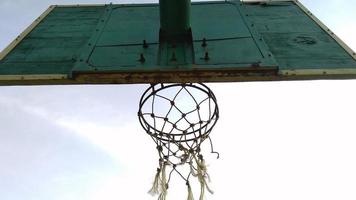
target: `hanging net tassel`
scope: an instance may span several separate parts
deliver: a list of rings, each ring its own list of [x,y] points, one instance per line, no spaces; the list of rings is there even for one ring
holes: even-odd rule
[[[160,168],[157,168],[157,173],[156,173],[152,188],[150,189],[148,193],[152,195],[152,196],[159,195],[158,200],[165,200],[167,195],[168,184],[166,176],[166,169],[167,163],[164,163],[160,161]]]
[[[192,189],[189,182],[186,183],[188,190],[188,195],[187,200],[194,200],[193,195]]]
[[[213,194],[214,193],[210,188],[207,182],[207,180],[210,181],[210,178],[207,172],[207,168],[204,160],[201,155],[198,160],[195,155],[194,157],[195,162],[196,160],[197,166],[197,176],[201,187],[201,191],[199,200],[203,200],[203,199],[205,195],[205,189],[207,189],[209,193]]]
[[[160,194],[158,200],[166,200],[168,185],[168,184],[166,176],[166,169],[167,163],[163,163],[162,165],[161,178],[160,184],[161,188]]]
[[[159,168],[157,168],[157,173],[156,173],[152,188],[150,189],[148,193],[152,195],[153,196],[158,195],[159,193],[159,189],[160,179],[161,169]]]

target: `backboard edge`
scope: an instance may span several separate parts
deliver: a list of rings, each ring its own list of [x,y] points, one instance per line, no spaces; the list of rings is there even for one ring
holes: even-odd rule
[[[34,74],[32,75],[0,75],[0,81],[22,81],[39,80],[59,80],[68,79],[68,75],[66,74],[40,74],[38,75]]]
[[[101,7],[109,5],[110,4],[64,4],[66,5],[62,4],[64,5],[55,5],[56,7],[61,8],[70,8],[74,7],[72,8],[79,7]]]
[[[271,3],[276,2],[294,2],[294,0],[250,0],[246,1],[242,0],[240,1],[245,4],[254,3],[269,3],[273,2]]]
[[[316,23],[331,37],[351,56],[355,61],[356,59],[356,52],[355,52],[342,40],[333,32],[321,21],[299,1],[297,0],[293,0],[296,5],[301,9]]]
[[[279,70],[279,74],[285,76],[297,76],[304,75],[302,76],[309,75],[309,76],[316,75],[356,75],[356,71],[355,67],[345,68],[344,66],[343,68],[337,69],[306,69],[288,70]]]
[[[105,73],[93,74],[89,73],[80,74],[73,80],[76,84],[80,83],[85,84],[126,84],[149,83],[155,83],[168,82],[172,83],[181,82],[202,82],[245,82],[268,81],[306,80],[312,80],[316,79],[321,80],[331,80],[356,79],[356,70],[353,66],[349,68],[345,68],[333,70],[321,70],[317,69],[309,70],[297,70],[293,72],[285,73],[270,71],[262,71],[259,73],[255,73],[252,71],[244,73],[237,71],[212,71],[208,70],[198,74],[195,72],[178,71],[164,72],[159,74],[148,72],[144,73],[140,72],[132,73]]]
[[[262,76],[254,73],[247,75],[240,74],[237,72],[234,76],[234,72],[231,76],[227,76],[224,72],[220,73],[208,72],[205,74],[201,74],[197,77],[195,72],[166,72],[162,74],[150,73],[118,73],[112,74],[108,73],[100,74],[82,74],[71,80],[67,74],[50,74],[16,75],[0,75],[0,87],[8,85],[16,86],[37,85],[68,85],[91,84],[135,84],[169,82],[169,83],[184,82],[192,82],[192,78],[194,78],[194,82],[246,82],[269,81],[291,81],[314,80],[339,80],[356,79],[356,70],[353,66],[352,68],[345,68],[333,70],[314,69],[296,70],[283,70],[277,73],[269,72]]]
[[[4,59],[22,40],[41,22],[56,6],[52,5],[48,8],[33,22],[14,40],[2,51],[0,53],[0,61]]]

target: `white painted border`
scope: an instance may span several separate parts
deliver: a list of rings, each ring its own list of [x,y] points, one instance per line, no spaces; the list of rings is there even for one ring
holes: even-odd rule
[[[66,79],[69,77],[65,74],[42,74],[40,75],[0,75],[0,81],[18,81],[25,80],[23,81],[30,80],[59,80]]]
[[[326,32],[343,48],[347,51],[354,60],[356,60],[356,53],[345,43],[333,32],[322,22],[306,8],[302,3],[297,0],[294,0],[295,4],[301,8],[310,18],[314,21]]]
[[[0,53],[0,61],[10,53],[25,37],[41,22],[56,6],[51,5],[42,15],[41,15],[27,28],[13,41]]]
[[[333,69],[307,69],[289,70],[280,70],[279,73],[280,75],[287,76],[304,76],[308,75],[312,76],[317,75],[356,75],[356,69],[352,68]]]
[[[100,7],[110,5],[108,4],[69,4],[67,5],[55,5],[56,7],[60,7],[64,8],[73,7],[73,8],[78,7]]]

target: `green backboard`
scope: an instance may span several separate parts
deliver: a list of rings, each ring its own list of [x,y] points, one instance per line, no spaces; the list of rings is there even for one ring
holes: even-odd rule
[[[163,82],[207,82],[250,81],[323,79],[339,79],[356,78],[356,54],[340,40],[298,1],[258,2],[222,1],[220,2],[196,2],[191,5],[189,34],[181,38],[173,39],[165,37],[160,30],[160,10],[158,4],[102,5],[52,6],[0,54],[0,85],[85,84],[156,83]]]

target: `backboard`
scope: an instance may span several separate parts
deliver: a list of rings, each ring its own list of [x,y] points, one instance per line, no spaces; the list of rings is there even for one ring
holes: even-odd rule
[[[61,84],[117,84],[175,82],[220,82],[331,79],[343,79],[356,78],[356,54],[298,1],[254,2],[242,2],[236,1],[196,2],[191,5],[189,33],[175,41],[165,37],[160,30],[160,9],[158,4],[102,5],[62,5],[50,6],[43,14],[0,54],[0,85],[38,85]]]

